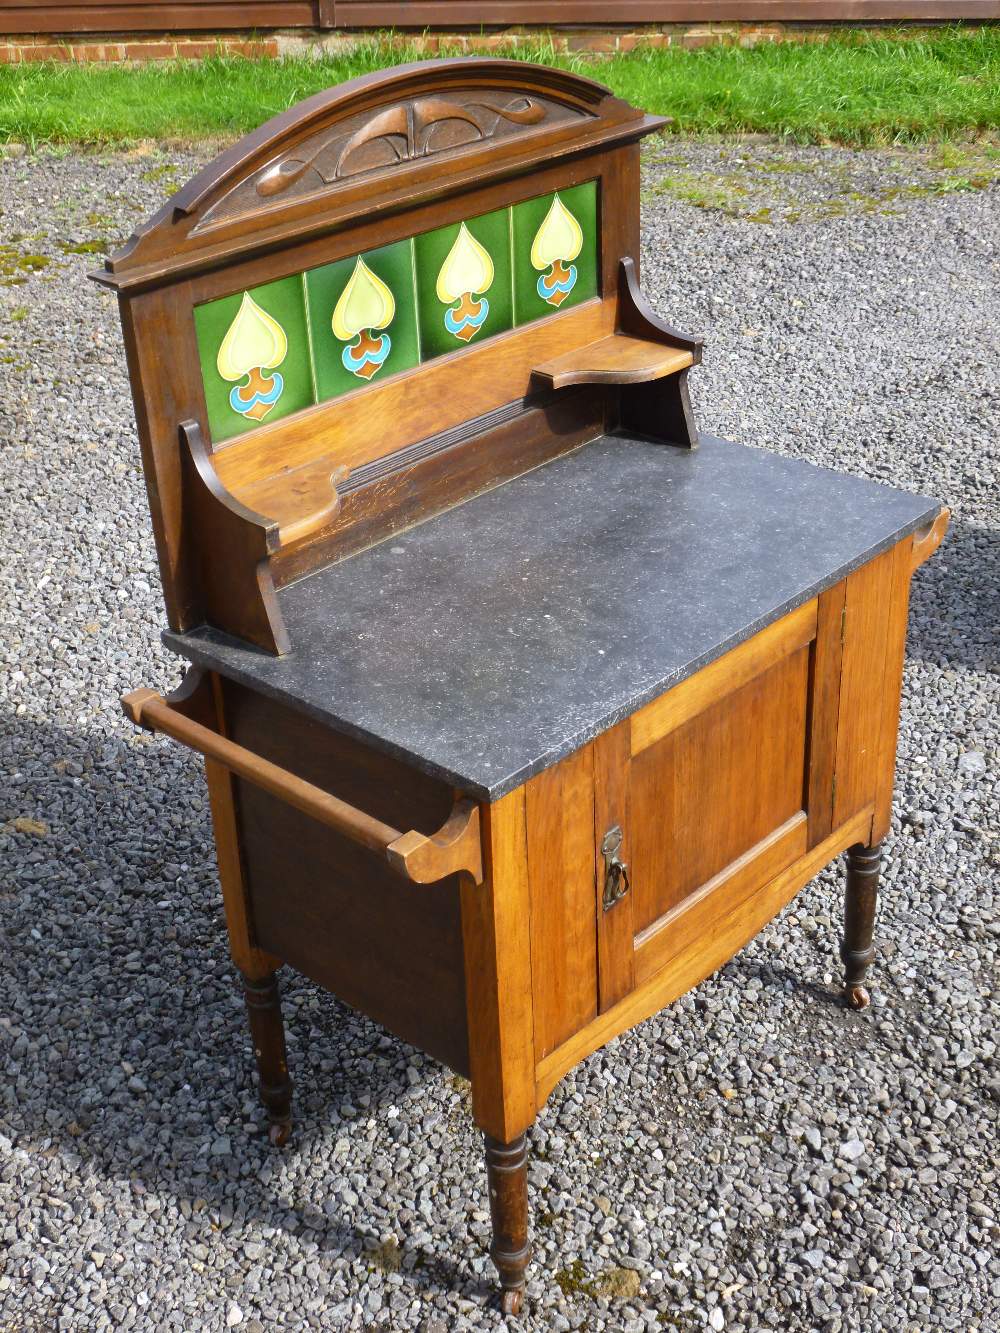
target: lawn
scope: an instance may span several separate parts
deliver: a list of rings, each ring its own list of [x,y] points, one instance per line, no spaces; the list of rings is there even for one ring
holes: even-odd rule
[[[823,43],[762,45],[749,49],[718,47],[695,51],[642,49],[608,59],[559,55],[544,44],[499,53],[564,66],[598,79],[635,104],[673,118],[672,129],[680,134],[768,132],[801,142],[865,145],[940,140],[994,132],[1000,125],[1000,28],[945,28],[929,36],[900,39],[891,35],[849,34]],[[321,59],[250,60],[214,58],[200,62],[120,66],[45,64],[0,66],[0,141],[94,145],[168,139],[234,138],[312,93],[362,73],[419,56],[377,38],[363,43],[349,54]]]

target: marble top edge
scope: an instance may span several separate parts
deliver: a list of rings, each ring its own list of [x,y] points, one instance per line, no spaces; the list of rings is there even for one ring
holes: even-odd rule
[[[400,759],[480,800],[495,801],[565,757],[717,658],[814,597],[902,539],[931,522],[942,506],[936,501],[848,474],[837,473],[808,462],[754,450],[776,472],[806,468],[856,484],[858,491],[877,501],[880,492],[895,510],[877,536],[773,604],[665,672],[654,669],[647,678],[635,674],[619,698],[609,697],[607,707],[590,707],[591,716],[567,727],[557,739],[538,735],[525,742],[515,762],[504,762],[503,771],[490,771],[495,766],[470,754],[465,762],[442,762],[447,747],[437,736],[422,746],[417,722],[412,746],[396,735],[364,726],[357,716],[365,710],[356,705],[354,718],[337,712],[330,697],[295,689],[275,677],[291,659],[278,659],[207,626],[187,632],[164,631],[164,644],[196,665],[219,672],[372,747]],[[706,445],[741,451],[751,448],[703,437]],[[437,520],[431,519],[411,532],[392,536],[387,542],[405,541]],[[382,543],[330,570],[362,559],[388,544]],[[535,471],[535,476],[562,461],[564,466],[569,455]],[[470,508],[475,499],[439,518]],[[538,720],[528,718],[525,732]]]

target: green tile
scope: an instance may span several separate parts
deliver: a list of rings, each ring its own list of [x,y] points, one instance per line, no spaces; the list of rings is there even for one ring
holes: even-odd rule
[[[562,309],[566,309],[596,295],[598,290],[597,182],[587,183],[515,205],[513,209],[513,240],[515,323],[521,325]],[[552,299],[547,299],[540,289],[549,279]],[[559,261],[559,269],[552,267],[555,260]],[[539,246],[533,256],[536,238]],[[533,261],[543,261],[540,268]],[[562,248],[566,253],[556,254]]]
[[[314,402],[302,279],[297,275],[195,307],[194,317],[212,440],[220,441],[256,428],[264,420],[272,422]],[[247,393],[256,388],[247,405],[253,415],[239,411],[233,405],[242,387]]]
[[[306,273],[307,302],[318,400],[326,400],[420,363],[412,259],[412,242],[408,240],[332,263]],[[372,319],[373,325],[358,327],[361,319]]]
[[[509,209],[505,209],[415,237],[416,276],[422,360],[428,359],[482,341],[513,326],[512,291],[510,252]],[[457,290],[465,282],[474,288],[470,293]]]

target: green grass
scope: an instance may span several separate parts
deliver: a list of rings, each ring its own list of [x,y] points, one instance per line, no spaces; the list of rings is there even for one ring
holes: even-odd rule
[[[944,140],[994,131],[1000,126],[1000,28],[946,28],[927,36],[896,40],[892,35],[846,35],[824,43],[763,45],[750,49],[718,47],[695,51],[642,50],[605,60],[560,56],[544,44],[503,53],[567,67],[596,78],[636,105],[673,117],[673,130],[682,133],[770,133],[801,142],[837,142],[862,145]],[[362,73],[416,56],[374,39],[346,55],[316,61],[223,59],[133,67],[44,64],[0,67],[0,141],[89,145],[126,144],[141,141],[234,138],[310,94]]]

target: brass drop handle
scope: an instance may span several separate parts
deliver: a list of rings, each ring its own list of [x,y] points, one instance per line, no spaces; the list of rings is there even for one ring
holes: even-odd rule
[[[615,825],[605,833],[601,846],[601,853],[605,862],[605,879],[602,900],[603,911],[607,912],[626,896],[630,888],[627,864],[619,858],[619,853],[623,840],[623,833],[620,826]]]

